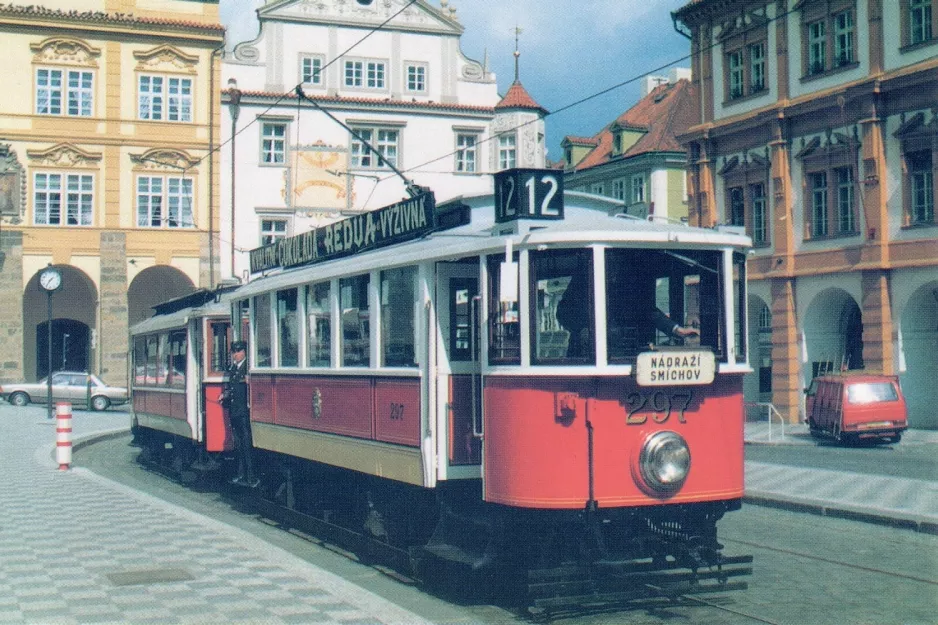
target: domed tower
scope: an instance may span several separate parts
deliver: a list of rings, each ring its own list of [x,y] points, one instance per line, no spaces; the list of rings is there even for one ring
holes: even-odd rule
[[[496,146],[493,152],[493,170],[498,171],[517,167],[532,168],[544,168],[546,161],[545,126],[544,117],[549,113],[533,99],[521,83],[519,72],[520,52],[518,48],[518,39],[521,29],[516,27],[515,70],[515,76],[512,85],[502,99],[495,107],[495,116],[492,127]]]

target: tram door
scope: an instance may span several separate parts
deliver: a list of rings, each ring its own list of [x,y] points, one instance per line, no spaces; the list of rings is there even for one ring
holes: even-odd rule
[[[479,477],[481,457],[481,373],[479,351],[479,259],[437,264],[437,294],[439,326],[437,356],[437,414],[441,416],[438,431],[447,433],[447,437],[441,437],[440,444],[447,447],[439,454],[448,460],[440,468],[444,478]]]

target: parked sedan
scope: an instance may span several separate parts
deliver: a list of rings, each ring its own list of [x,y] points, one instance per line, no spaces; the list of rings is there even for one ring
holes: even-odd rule
[[[63,371],[52,374],[52,402],[70,402],[74,405],[90,406],[91,409],[98,411],[105,410],[110,406],[124,404],[130,399],[126,388],[108,386],[96,375],[83,372],[73,372]],[[0,386],[0,397],[15,406],[25,406],[32,402],[37,403],[46,403],[48,395],[47,377],[35,383],[5,383]]]

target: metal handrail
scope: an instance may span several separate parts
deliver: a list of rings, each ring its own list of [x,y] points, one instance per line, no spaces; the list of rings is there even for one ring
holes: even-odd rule
[[[771,402],[748,402],[747,405],[756,407],[760,409],[766,409],[768,424],[768,440],[770,443],[773,439],[773,415],[776,416],[781,427],[781,440],[785,440],[785,421],[781,414]]]

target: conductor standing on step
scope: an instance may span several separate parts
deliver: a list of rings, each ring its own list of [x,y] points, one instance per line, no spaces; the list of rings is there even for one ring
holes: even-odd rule
[[[221,398],[222,403],[228,412],[230,424],[234,438],[235,450],[238,460],[238,474],[232,483],[253,487],[259,482],[254,475],[252,461],[252,442],[247,382],[246,343],[242,341],[234,341],[231,346],[231,363],[227,371],[224,389]]]

